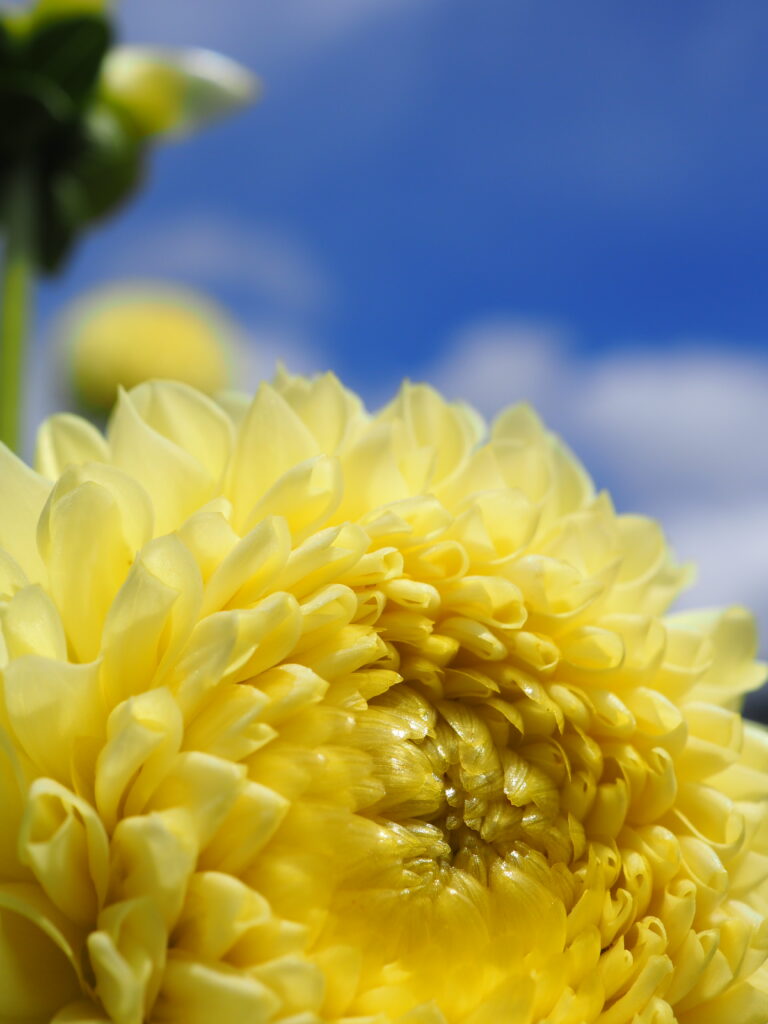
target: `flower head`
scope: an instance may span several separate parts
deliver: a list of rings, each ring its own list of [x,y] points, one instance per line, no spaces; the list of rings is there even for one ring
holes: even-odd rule
[[[115,402],[119,386],[130,388],[151,378],[174,378],[208,393],[221,391],[230,384],[232,355],[236,332],[223,313],[213,304],[192,291],[174,285],[138,284],[111,285],[77,301],[64,317],[61,332],[76,394],[91,408],[109,410]]]
[[[744,611],[668,617],[666,611],[687,576],[672,563],[657,525],[640,517],[617,515],[573,457],[524,406],[502,413],[486,440],[478,417],[421,386],[405,386],[392,404],[373,418],[332,376],[308,380],[283,376],[255,396],[216,404],[179,383],[149,383],[121,395],[105,438],[77,417],[56,416],[41,429],[37,474],[4,453],[0,523],[3,659],[0,758],[0,1019],[119,1024],[238,1024],[245,1021],[429,1024],[760,1023],[767,1017],[768,742],[736,710],[741,694],[760,683],[752,622]]]

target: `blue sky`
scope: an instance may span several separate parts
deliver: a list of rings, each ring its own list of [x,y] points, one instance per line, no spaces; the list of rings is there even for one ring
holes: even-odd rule
[[[455,329],[496,312],[563,322],[586,351],[630,343],[665,345],[679,336],[704,336],[756,347],[768,336],[765,273],[768,250],[768,143],[763,127],[768,87],[768,9],[763,2],[686,2],[633,5],[585,0],[569,5],[541,0],[325,0],[124,0],[121,8],[125,39],[215,45],[263,73],[267,90],[263,104],[195,139],[158,153],[142,201],[82,250],[66,284],[77,288],[111,272],[110,252],[141,249],[142,239],[191,216],[218,223],[220,230],[290,242],[325,281],[327,302],[311,309],[295,297],[259,294],[251,282],[199,277],[240,315],[305,329],[326,347],[335,364],[364,387],[374,347],[393,378],[420,369]],[[142,260],[131,251],[120,259],[141,269]]]
[[[693,600],[742,600],[757,607],[768,635],[768,458],[762,440],[768,391],[768,137],[766,133],[768,8],[763,0],[647,0],[642,5],[596,0],[218,0],[123,0],[120,9],[125,41],[214,46],[260,72],[266,87],[262,104],[190,141],[157,151],[141,199],[83,245],[65,276],[43,289],[40,314],[42,328],[76,293],[119,277],[158,277],[193,284],[224,303],[250,339],[252,380],[281,355],[298,369],[332,367],[375,404],[405,375],[435,380],[449,392],[465,394],[486,411],[528,396],[569,439],[620,505],[661,516],[680,554],[701,563],[701,582]]]

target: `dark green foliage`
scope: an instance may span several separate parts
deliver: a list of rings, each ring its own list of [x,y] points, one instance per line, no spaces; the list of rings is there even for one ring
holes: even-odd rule
[[[93,221],[109,213],[132,192],[139,180],[144,148],[127,123],[98,97],[97,85],[102,62],[113,40],[109,21],[97,15],[75,14],[37,20],[14,31],[0,21],[0,190],[5,176],[21,163],[35,177],[37,218],[35,249],[40,270],[52,272],[59,268],[82,230]]]

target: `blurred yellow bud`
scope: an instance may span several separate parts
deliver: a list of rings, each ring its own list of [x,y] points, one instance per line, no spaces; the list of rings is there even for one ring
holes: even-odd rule
[[[103,97],[128,118],[138,133],[144,136],[163,134],[182,136],[197,129],[207,122],[248,104],[258,97],[261,87],[258,78],[242,65],[216,52],[203,49],[170,50],[131,46],[121,46],[111,50],[103,64],[101,86]]]
[[[228,387],[232,375],[233,352],[236,344],[236,328],[216,306],[191,291],[176,286],[135,284],[109,287],[80,300],[65,317],[63,335],[74,390],[81,401],[92,408],[107,409],[114,403],[119,385],[128,389],[151,378],[170,378],[184,382],[210,394]]]

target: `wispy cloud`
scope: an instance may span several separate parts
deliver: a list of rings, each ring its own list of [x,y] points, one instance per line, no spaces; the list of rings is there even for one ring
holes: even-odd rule
[[[768,642],[768,450],[762,442],[768,398],[768,358],[712,342],[702,346],[687,342],[596,357],[581,357],[563,330],[539,324],[495,321],[468,328],[434,366],[429,377],[450,395],[466,397],[488,415],[514,400],[527,399],[574,446],[601,484],[616,493],[620,506],[660,517],[680,558],[698,563],[698,584],[682,599],[684,605],[744,603],[755,608]]]
[[[143,231],[140,236],[128,238],[111,250],[108,262],[101,267],[104,275],[174,278],[199,287],[212,288],[223,285],[247,290],[253,303],[262,301],[268,308],[290,313],[316,312],[333,302],[334,287],[319,261],[302,241],[280,230],[251,223],[240,224],[215,212],[204,211],[162,221]]]
[[[270,69],[315,50],[336,44],[364,29],[414,7],[429,4],[434,0],[281,0],[269,3],[259,3],[254,0],[217,0],[213,3],[202,0],[189,0],[182,5],[176,0],[133,0],[122,7],[120,18],[126,38],[172,45],[201,45],[255,56]]]

